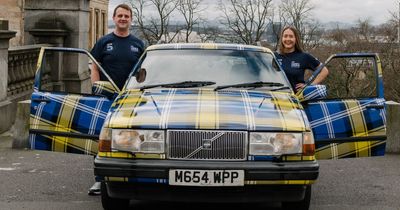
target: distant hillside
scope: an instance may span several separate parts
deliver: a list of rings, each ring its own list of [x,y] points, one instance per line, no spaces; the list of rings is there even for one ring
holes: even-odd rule
[[[350,28],[354,26],[354,24],[345,23],[337,21],[331,21],[329,22],[321,23],[321,25],[323,28],[328,30],[333,29],[339,28],[341,29],[345,29]]]

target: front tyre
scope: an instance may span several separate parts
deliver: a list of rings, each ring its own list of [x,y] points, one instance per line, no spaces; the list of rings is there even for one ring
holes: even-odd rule
[[[130,200],[128,199],[122,199],[109,197],[107,190],[106,184],[105,182],[101,182],[101,199],[102,205],[104,210],[111,210],[128,209]]]
[[[283,202],[282,205],[282,209],[289,210],[295,209],[298,210],[308,210],[310,205],[311,197],[311,185],[310,185],[306,187],[305,196],[303,200],[294,202]]]

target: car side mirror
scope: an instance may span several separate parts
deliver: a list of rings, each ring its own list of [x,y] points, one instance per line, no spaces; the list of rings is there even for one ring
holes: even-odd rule
[[[145,68],[141,68],[135,73],[136,81],[139,83],[141,83],[145,81],[147,74],[147,72]]]
[[[298,94],[299,100],[302,102],[312,100],[325,99],[327,96],[327,89],[325,85],[308,85],[310,86],[306,86],[300,94]]]
[[[109,81],[96,81],[92,86],[92,93],[95,95],[99,95],[104,96],[111,100],[112,98],[113,100],[118,93],[118,92]]]

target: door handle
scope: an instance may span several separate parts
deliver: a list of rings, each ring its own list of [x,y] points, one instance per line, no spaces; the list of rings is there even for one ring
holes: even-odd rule
[[[384,105],[370,104],[372,105],[367,105],[366,108],[369,109],[384,109]]]
[[[46,98],[35,98],[31,100],[34,102],[40,103],[43,102],[47,103],[51,102],[50,99]]]

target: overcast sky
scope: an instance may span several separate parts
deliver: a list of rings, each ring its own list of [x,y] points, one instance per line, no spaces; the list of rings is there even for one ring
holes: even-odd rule
[[[322,23],[337,21],[345,23],[353,24],[360,19],[364,20],[368,18],[372,21],[372,24],[380,24],[386,22],[390,17],[389,11],[398,13],[399,9],[399,0],[311,0],[315,7],[313,11],[314,17]],[[126,2],[128,0],[110,0],[109,9],[111,18],[112,12],[114,8],[117,4]],[[215,4],[218,0],[202,0],[210,4]],[[279,4],[280,0],[273,0],[275,4]],[[213,16],[212,12],[209,12],[208,17]],[[211,11],[216,11],[212,9],[208,9]]]

